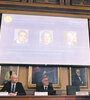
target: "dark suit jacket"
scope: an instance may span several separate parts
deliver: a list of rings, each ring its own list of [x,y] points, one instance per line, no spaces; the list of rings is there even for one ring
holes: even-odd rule
[[[53,90],[52,84],[49,84],[48,86],[48,90],[44,90],[44,87],[42,83],[38,83],[36,87],[36,91],[41,92],[48,92],[49,95],[55,95],[56,93],[57,92]]]
[[[25,91],[21,83],[19,82],[17,82],[16,85],[15,92],[17,92],[17,95],[26,95]],[[8,82],[8,84],[7,82],[1,90],[1,92],[3,92],[7,91],[9,94],[11,91],[11,82]]]
[[[78,76],[76,75],[73,76],[72,85],[75,86],[84,86],[84,83],[82,83],[83,80],[81,76],[80,75],[81,81],[80,80]]]

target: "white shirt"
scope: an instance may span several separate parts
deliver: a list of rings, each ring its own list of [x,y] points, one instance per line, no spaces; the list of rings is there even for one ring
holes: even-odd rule
[[[13,84],[14,86],[14,90],[13,90],[15,93],[16,83],[11,83],[11,92],[13,88]]]
[[[48,90],[48,86],[45,86],[44,84],[44,91],[46,87]]]

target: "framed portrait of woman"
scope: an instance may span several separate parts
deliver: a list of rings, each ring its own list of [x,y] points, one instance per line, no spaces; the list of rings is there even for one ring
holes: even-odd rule
[[[0,66],[0,87],[2,87],[6,82],[7,84],[8,80],[9,82],[12,74],[17,74],[18,76],[19,72],[19,66],[11,65],[4,65]]]

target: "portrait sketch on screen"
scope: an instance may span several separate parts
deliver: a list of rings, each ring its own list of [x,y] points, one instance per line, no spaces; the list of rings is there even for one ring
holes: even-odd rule
[[[71,68],[71,84],[74,86],[87,86],[87,72],[86,68],[82,67],[73,67],[75,68]]]
[[[11,75],[16,74],[18,75],[19,67],[14,65],[15,66],[11,65],[10,66],[8,65],[3,65],[1,66],[0,67],[0,85],[3,85],[9,81],[10,81]]]
[[[14,40],[16,44],[24,44],[28,42],[28,30],[26,29],[15,29],[14,36]]]
[[[29,67],[29,73],[28,73],[28,85],[29,87],[34,87],[35,86],[35,84],[41,83],[42,82],[42,79],[43,77],[48,77],[50,83],[52,83],[55,87],[60,87],[60,68],[59,67],[55,67],[55,66],[54,67],[50,67],[50,66],[34,66],[34,67]],[[30,78],[32,78],[30,79]],[[31,80],[31,79],[33,79]]]
[[[40,31],[40,43],[44,45],[50,45],[52,43],[53,39],[53,31],[47,30],[42,30],[44,31]]]
[[[69,46],[73,46],[77,44],[77,33],[73,31],[66,31],[64,34],[64,38],[65,44],[67,44]]]

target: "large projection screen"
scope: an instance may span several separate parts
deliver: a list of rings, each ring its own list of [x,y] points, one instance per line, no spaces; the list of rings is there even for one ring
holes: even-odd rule
[[[89,40],[88,23],[88,19],[82,18],[74,18],[64,17],[50,16],[30,15],[9,14],[8,14],[2,14],[1,28],[0,37],[0,63],[3,64],[41,64],[68,65],[89,65]]]

